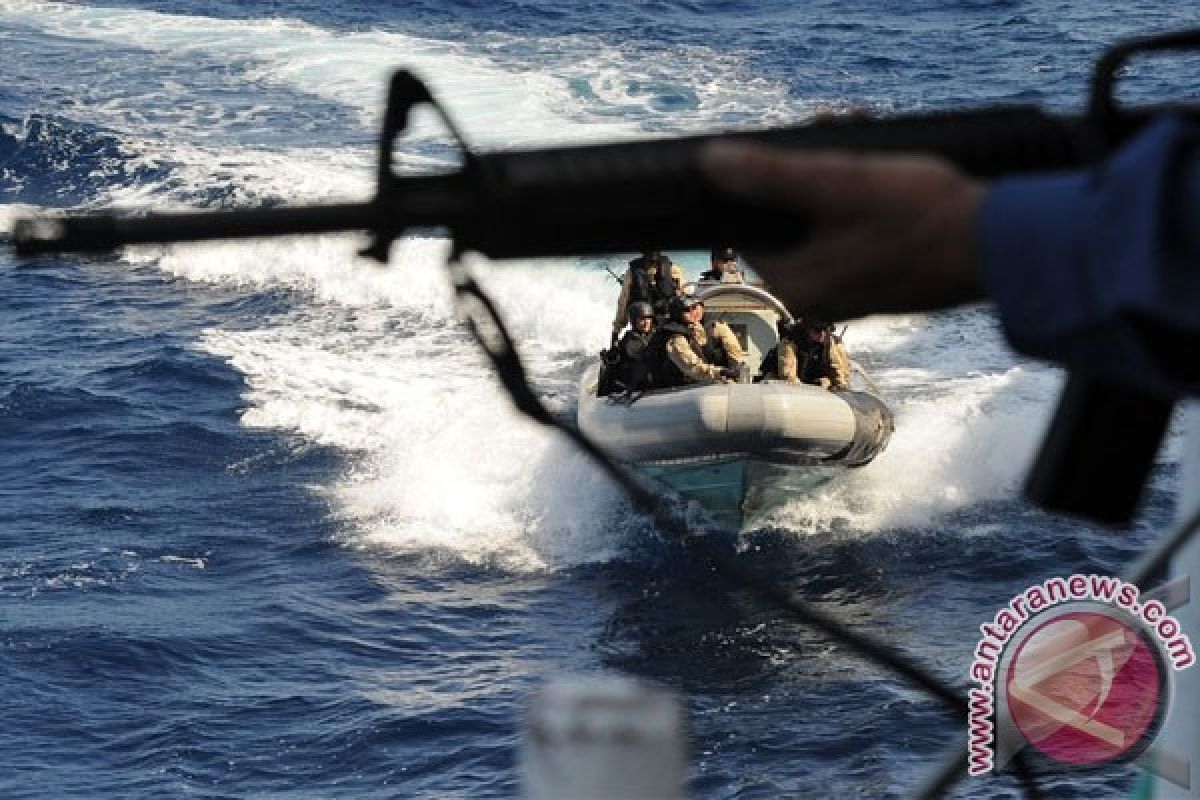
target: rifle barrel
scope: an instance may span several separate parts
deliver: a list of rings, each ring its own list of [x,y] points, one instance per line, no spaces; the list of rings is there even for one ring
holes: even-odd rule
[[[375,207],[370,203],[337,204],[259,209],[158,213],[141,216],[121,216],[110,214],[95,214],[59,217],[47,216],[18,220],[14,226],[13,237],[18,253],[22,255],[66,251],[91,252],[111,250],[119,246],[297,234],[312,234],[374,227],[377,215]]]
[[[1050,115],[1034,106],[1001,106],[974,110],[908,114],[882,118],[838,117],[786,128],[618,143],[471,155],[461,173],[401,178],[384,169],[374,200],[367,202],[278,208],[154,214],[139,216],[92,215],[36,218],[18,221],[13,235],[19,254],[108,250],[122,245],[362,230],[373,232],[383,246],[412,228],[445,227],[459,249],[477,251],[494,258],[524,258],[628,252],[661,248],[707,249],[715,241],[750,250],[802,241],[805,221],[778,209],[765,208],[723,194],[703,175],[698,156],[703,144],[719,137],[756,141],[787,149],[890,153],[925,153],[946,158],[968,174],[984,179],[1016,173],[1075,168],[1098,161],[1164,109],[1198,119],[1197,109],[1186,106],[1125,112],[1101,127],[1085,117]],[[375,248],[376,255],[386,255],[386,246]]]

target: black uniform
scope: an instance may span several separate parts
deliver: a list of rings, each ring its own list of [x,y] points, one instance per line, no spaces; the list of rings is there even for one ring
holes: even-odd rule
[[[632,282],[626,308],[636,302],[645,302],[651,304],[657,316],[664,317],[668,314],[670,301],[678,294],[679,287],[670,274],[669,263],[658,263],[656,274],[652,276],[647,270],[645,257],[639,257],[630,261],[629,278]]]
[[[826,342],[814,342],[808,339],[806,329],[802,323],[796,322],[789,325],[781,322],[778,326],[780,342],[789,341],[795,347],[797,364],[797,378],[800,382],[815,385],[824,377],[836,382],[836,371],[833,366],[830,352],[832,337]],[[760,377],[784,377],[780,374],[778,358],[779,348],[777,344],[764,357],[760,366]]]
[[[650,388],[654,385],[655,370],[651,350],[655,335],[654,333],[643,333],[631,328],[622,338],[618,345],[619,361],[617,365],[617,381],[626,391],[638,391]]]
[[[813,342],[806,339],[796,343],[797,353],[797,376],[801,383],[816,385],[820,383],[820,378],[827,378],[831,381],[835,381],[836,377],[830,353],[832,337],[825,342]]]

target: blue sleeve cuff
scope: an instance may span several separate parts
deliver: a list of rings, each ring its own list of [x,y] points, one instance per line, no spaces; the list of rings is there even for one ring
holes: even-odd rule
[[[977,222],[985,286],[997,305],[1009,341],[1016,349],[1034,356],[1106,371],[1115,353],[1132,354],[1145,348],[1131,319],[1152,319],[1188,330],[1197,330],[1195,233],[1197,187],[1189,182],[1197,178],[1197,132],[1178,119],[1166,118],[1151,126],[1108,161],[1090,170],[1036,175],[997,181],[985,197]]]
[[[1048,355],[1040,344],[1064,325],[1069,326],[1086,316],[1086,265],[1082,241],[1090,227],[1087,207],[1083,201],[1085,176],[1076,172],[997,181],[986,195],[980,215],[978,235],[982,251],[985,287],[998,309],[1007,336],[1015,348],[1032,355]]]

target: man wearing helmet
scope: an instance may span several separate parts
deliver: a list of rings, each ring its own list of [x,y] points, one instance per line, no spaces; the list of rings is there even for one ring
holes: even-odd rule
[[[660,327],[659,341],[663,343],[659,372],[656,376],[657,386],[677,386],[691,383],[728,382],[737,379],[745,354],[736,336],[724,322],[715,322],[706,330],[703,324],[704,304],[699,298],[685,296],[676,299],[672,305],[672,321]]]
[[[617,347],[618,360],[615,369],[617,389],[625,391],[641,391],[652,387],[654,379],[651,352],[651,343],[654,335],[655,315],[653,307],[648,303],[639,301],[629,305],[630,328],[621,339]]]
[[[806,383],[833,390],[843,390],[848,388],[851,369],[849,359],[839,337],[833,333],[834,327],[817,314],[807,314],[782,332],[778,349],[778,372],[780,378],[791,383]]]
[[[672,262],[668,256],[658,251],[645,251],[641,256],[630,261],[629,268],[621,279],[621,289],[612,328],[612,337],[614,342],[629,320],[629,306],[637,301],[650,304],[656,316],[665,319],[668,314],[670,301],[679,295],[686,280],[682,268]]]

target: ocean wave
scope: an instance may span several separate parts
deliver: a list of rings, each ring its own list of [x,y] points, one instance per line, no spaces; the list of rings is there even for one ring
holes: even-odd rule
[[[58,116],[34,113],[19,121],[0,119],[0,200],[13,204],[70,207],[93,204],[113,187],[132,188],[163,182],[170,173],[171,165],[164,163],[148,163],[138,158],[116,134],[93,125]]]

